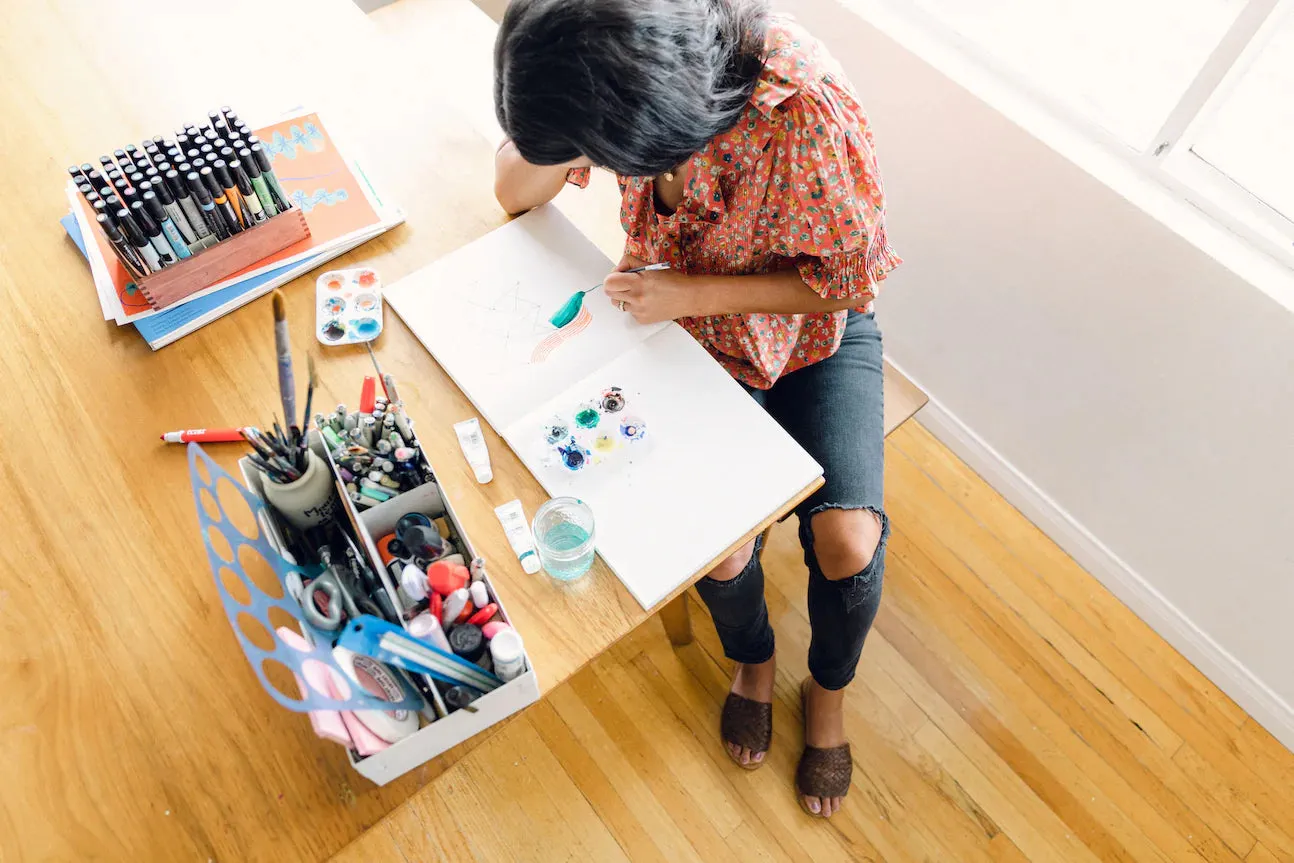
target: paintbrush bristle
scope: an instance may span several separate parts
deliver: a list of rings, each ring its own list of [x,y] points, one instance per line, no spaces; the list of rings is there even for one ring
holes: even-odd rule
[[[272,294],[272,300],[274,319],[276,323],[284,321],[286,317],[285,298],[280,290],[275,289]]]

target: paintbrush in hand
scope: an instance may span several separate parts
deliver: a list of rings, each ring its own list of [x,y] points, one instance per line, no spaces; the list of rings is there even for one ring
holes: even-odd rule
[[[552,326],[560,329],[573,321],[582,308],[585,294],[590,293],[603,285],[600,284],[583,291],[578,291],[570,297],[562,307],[550,317],[549,322]],[[623,271],[628,274],[670,269],[670,265],[666,263],[656,263],[633,268]]]
[[[280,393],[285,421],[292,425],[296,415],[295,389],[290,342],[286,317],[285,299],[281,291],[275,289],[272,298],[276,350]]]

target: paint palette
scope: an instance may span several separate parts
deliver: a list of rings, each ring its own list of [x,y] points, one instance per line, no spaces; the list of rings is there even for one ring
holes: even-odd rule
[[[319,276],[316,283],[316,339],[324,345],[342,345],[370,342],[381,333],[383,326],[383,307],[380,275],[370,267],[327,271]]]
[[[612,386],[604,389],[595,398],[576,404],[567,416],[553,415],[539,430],[547,452],[546,465],[565,472],[576,472],[602,463],[620,455],[630,447],[640,444],[647,438],[647,423],[628,410],[629,400],[621,388]]]

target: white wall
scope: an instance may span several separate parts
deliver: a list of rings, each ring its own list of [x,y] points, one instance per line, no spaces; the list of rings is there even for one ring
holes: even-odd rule
[[[927,423],[1269,729],[1294,749],[1294,473],[1294,316],[947,78],[830,0],[785,0],[779,4],[826,41],[855,83],[874,122],[889,199],[891,240],[907,262],[891,279],[878,307],[890,356],[938,402]]]

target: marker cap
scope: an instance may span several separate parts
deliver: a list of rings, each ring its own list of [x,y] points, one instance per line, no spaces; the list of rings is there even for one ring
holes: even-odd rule
[[[223,188],[217,180],[211,167],[204,167],[199,170],[200,177],[207,189],[214,198],[223,196]]]
[[[137,186],[146,180],[145,175],[140,171],[134,171],[129,176],[129,180],[132,186]]]
[[[233,187],[233,181],[232,176],[224,159],[218,159],[213,162],[211,170],[222,189],[227,189]]]
[[[144,235],[128,209],[122,209],[116,211],[116,218],[122,231],[130,243],[138,248],[148,244],[148,240]]]
[[[121,197],[125,206],[129,207],[134,203],[138,202],[138,191],[132,188],[128,188],[121,192]]]
[[[131,212],[137,223],[146,235],[151,237],[161,233],[160,227],[147,210],[143,201],[135,201],[131,206]]]
[[[168,171],[166,175],[159,177],[154,183],[153,181],[151,190],[155,193],[163,205],[169,205],[175,201],[175,197],[169,183],[169,174],[176,173],[172,171]]]
[[[93,187],[86,183],[82,182],[77,185],[78,192],[84,197],[91,200],[98,198],[97,193],[94,192]]]
[[[259,168],[262,173],[272,171],[272,166],[268,155],[259,143],[254,143],[249,148]]]
[[[159,223],[167,218],[162,202],[153,191],[148,191],[143,194],[142,199],[145,209],[150,216]]]
[[[198,157],[191,160],[191,164],[194,170],[199,171],[207,165],[207,161],[202,157]]]
[[[186,179],[189,187],[201,204],[208,204],[212,202],[212,196],[198,172],[194,171],[187,174]]]
[[[255,194],[253,188],[247,173],[243,169],[240,160],[234,160],[229,163],[229,169],[238,188],[243,195],[248,196]]]
[[[239,161],[250,178],[256,178],[261,176],[261,171],[249,148],[245,147],[238,150]]]
[[[102,215],[115,225],[114,219],[113,210],[103,199],[99,199],[94,202],[91,205],[97,215]]]
[[[126,154],[133,159],[138,149],[134,144],[127,144],[124,149]]]
[[[119,160],[123,159],[127,156],[125,150],[121,149],[117,149],[113,151],[113,157]]]
[[[105,234],[110,240],[119,241],[123,239],[123,235],[118,228],[105,213],[100,213],[96,215],[96,221]]]

